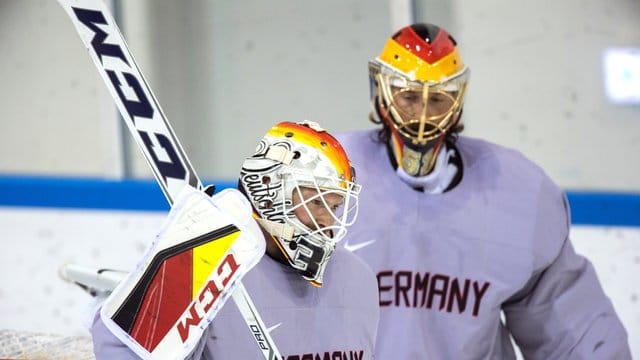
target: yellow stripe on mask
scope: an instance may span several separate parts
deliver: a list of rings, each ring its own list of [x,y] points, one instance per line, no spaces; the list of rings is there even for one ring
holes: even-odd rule
[[[392,39],[387,42],[379,57],[380,60],[401,71],[405,74],[412,80],[439,82],[456,74],[464,68],[464,64],[460,58],[458,50],[456,49],[436,62],[431,64],[417,56]]]

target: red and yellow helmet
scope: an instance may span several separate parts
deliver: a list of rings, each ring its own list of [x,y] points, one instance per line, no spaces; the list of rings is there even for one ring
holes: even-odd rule
[[[401,29],[388,40],[379,56],[369,62],[369,70],[373,120],[382,123],[389,129],[394,152],[398,165],[411,176],[424,176],[432,169],[435,157],[447,134],[453,130],[459,121],[469,74],[468,68],[463,62],[458,51],[456,42],[446,30],[431,24],[414,24]]]
[[[260,142],[253,155],[244,160],[239,180],[240,188],[247,196],[255,211],[258,223],[271,235],[291,266],[300,272],[302,276],[316,286],[321,286],[324,270],[337,242],[345,236],[348,226],[355,222],[360,187],[355,181],[355,172],[344,150],[338,141],[316,123],[308,121],[300,123],[282,122],[271,128]]]

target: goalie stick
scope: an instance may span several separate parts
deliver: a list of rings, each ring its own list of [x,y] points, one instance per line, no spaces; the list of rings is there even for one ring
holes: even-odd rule
[[[184,186],[189,186],[201,190],[203,186],[196,174],[169,123],[141,72],[116,24],[102,0],[57,0],[69,16],[96,66],[137,144],[141,150],[169,203],[172,204]],[[265,359],[280,359],[281,357],[276,347],[244,286],[237,280],[237,286],[233,293],[233,298],[242,314],[247,325]]]

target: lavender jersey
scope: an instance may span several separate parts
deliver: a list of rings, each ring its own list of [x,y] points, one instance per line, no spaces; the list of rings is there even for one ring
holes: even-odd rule
[[[242,280],[267,328],[271,328],[270,334],[284,360],[320,359],[336,359],[347,360],[372,359],[379,314],[376,280],[368,267],[359,258],[338,246],[327,266],[323,288],[316,288],[306,281],[291,267],[281,264],[266,256]],[[239,311],[232,300],[228,300],[208,328],[192,355],[193,359],[261,359],[262,355]],[[98,359],[122,359],[137,358],[131,351],[109,332],[99,318],[95,320],[92,330],[95,353]]]
[[[373,140],[376,132],[353,132],[338,136],[357,170],[357,181],[362,184],[358,220],[350,229],[344,245],[365,260],[377,275],[379,289],[380,317],[376,355],[378,359],[515,359],[509,335],[515,339],[526,359],[630,359],[626,333],[609,300],[604,294],[590,262],[575,253],[568,238],[570,220],[565,196],[540,169],[517,152],[476,139],[460,137],[455,145],[463,165],[462,179],[452,190],[439,194],[428,194],[412,189],[397,176],[389,160],[386,146]],[[501,322],[501,311],[507,321]]]

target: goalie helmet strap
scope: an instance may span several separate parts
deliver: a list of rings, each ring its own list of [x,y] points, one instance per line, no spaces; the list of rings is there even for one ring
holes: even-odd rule
[[[295,156],[295,153],[281,146],[269,146],[268,150],[264,156],[267,160],[268,159],[274,160],[287,165],[290,165]]]
[[[261,218],[256,218],[256,221],[270,234],[274,236],[279,237],[291,241],[294,235],[294,227],[290,225],[276,222]]]

